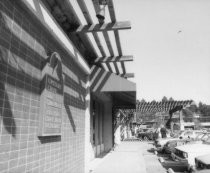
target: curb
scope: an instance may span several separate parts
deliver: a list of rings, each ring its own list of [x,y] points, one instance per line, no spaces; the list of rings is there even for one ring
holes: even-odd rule
[[[173,169],[171,168],[169,168],[167,172],[170,173],[174,173]]]
[[[163,163],[164,161],[165,160],[161,157],[160,157],[157,159],[161,162],[159,163]]]

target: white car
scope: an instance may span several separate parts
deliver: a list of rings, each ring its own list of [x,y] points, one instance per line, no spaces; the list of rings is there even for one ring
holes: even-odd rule
[[[173,138],[174,137],[166,138],[161,138],[156,140],[155,143],[156,147],[160,149],[162,149],[165,144],[169,141],[174,140],[185,139],[189,139],[187,138],[191,139],[195,139],[197,135],[202,134],[200,133],[204,133],[202,131],[192,130],[188,130],[186,131],[181,131],[178,135],[177,137]]]
[[[190,144],[181,146],[177,146],[176,149],[175,153],[172,153],[171,155],[173,160],[177,161],[186,162],[187,162],[189,168],[195,167],[195,158],[200,156],[210,154],[210,136],[205,142],[201,143]]]

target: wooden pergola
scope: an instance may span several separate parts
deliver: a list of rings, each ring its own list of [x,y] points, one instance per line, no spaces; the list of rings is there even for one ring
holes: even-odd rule
[[[136,111],[137,112],[163,112],[163,111],[167,112],[173,109],[178,106],[183,106],[183,108],[191,105],[194,102],[191,100],[186,100],[184,101],[174,101],[158,102],[145,102],[137,104]]]
[[[158,102],[152,101],[154,102],[138,102],[136,105],[136,109],[126,109],[122,110],[123,112],[128,114],[133,113],[139,113],[137,112],[144,113],[148,113],[165,112],[169,112],[171,110],[175,109],[177,107],[182,106],[184,108],[190,106],[193,102],[193,100],[186,100],[184,101],[172,101]]]
[[[136,107],[136,109],[126,109],[120,110],[126,118],[123,119],[127,120],[134,117],[132,116],[139,114],[143,114],[142,118],[144,117],[148,119],[149,117],[153,119],[151,120],[146,121],[149,122],[154,121],[154,120],[156,117],[155,113],[162,112],[167,112],[169,116],[169,123],[171,120],[172,116],[174,112],[179,111],[187,107],[188,107],[194,103],[193,100],[185,100],[183,101],[166,101],[158,102],[154,101],[150,102],[137,102]],[[143,115],[147,113],[153,113],[153,115],[151,116]]]
[[[134,73],[126,73],[125,62],[129,61],[133,61],[133,56],[129,55],[123,55],[122,49],[121,47],[119,31],[127,29],[131,29],[131,25],[129,21],[117,21],[115,12],[115,8],[112,0],[91,0],[96,14],[100,9],[100,5],[105,4],[108,8],[110,16],[111,22],[109,23],[94,23],[90,13],[88,9],[87,2],[84,0],[75,0],[75,3],[77,3],[85,19],[87,24],[83,25],[80,20],[78,15],[78,11],[75,10],[73,5],[70,0],[42,0],[45,4],[45,5],[66,33],[75,44],[78,49],[82,52],[89,65],[96,65],[104,68],[104,64],[106,66],[109,72],[114,73],[124,78],[129,78],[134,77]],[[98,57],[96,50],[91,41],[87,35],[87,33],[91,33],[100,52],[103,57]],[[109,57],[105,51],[104,46],[101,41],[99,36],[99,32],[101,32],[103,36],[110,55]],[[115,43],[111,43],[111,40],[108,31],[114,32]],[[116,56],[113,49],[112,44],[116,44],[117,49],[118,53]],[[123,70],[120,73],[120,67]]]

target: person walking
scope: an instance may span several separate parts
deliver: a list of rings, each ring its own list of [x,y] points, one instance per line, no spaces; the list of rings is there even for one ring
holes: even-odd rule
[[[162,138],[166,138],[166,129],[163,125],[160,130]]]

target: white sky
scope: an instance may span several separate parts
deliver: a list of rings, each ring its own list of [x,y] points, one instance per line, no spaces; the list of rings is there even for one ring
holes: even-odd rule
[[[132,25],[132,30],[120,31],[121,41],[124,55],[134,55],[134,61],[126,65],[128,72],[134,72],[135,76],[134,80],[137,85],[137,98],[140,99],[144,98],[148,101],[154,100],[161,100],[162,96],[172,97],[177,100],[192,99],[197,102],[200,101],[210,105],[210,0],[113,0],[115,5],[116,19],[120,21],[130,20]]]

